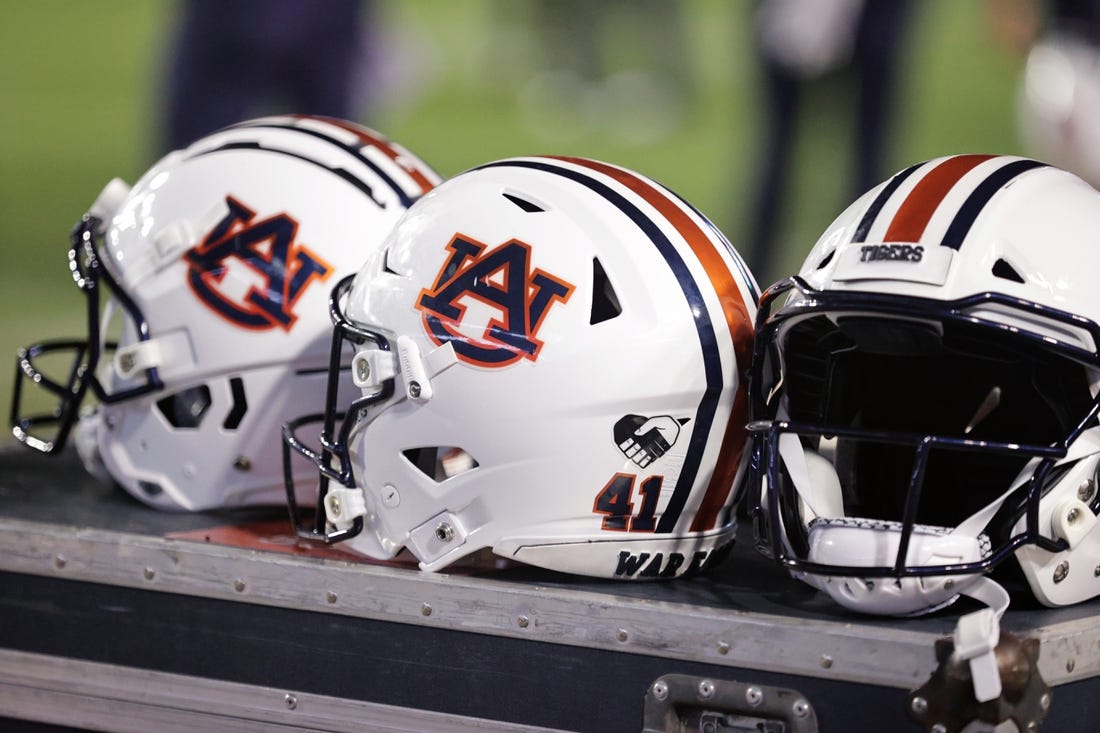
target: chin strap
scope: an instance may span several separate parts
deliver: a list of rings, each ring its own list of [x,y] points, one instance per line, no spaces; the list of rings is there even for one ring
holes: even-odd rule
[[[986,576],[979,576],[960,593],[983,603],[988,607],[962,616],[958,621],[953,634],[954,648],[952,656],[955,661],[968,662],[973,682],[975,699],[980,703],[995,699],[1001,695],[1002,685],[995,650],[1000,638],[1000,620],[1010,603],[1009,593],[1000,585]]]

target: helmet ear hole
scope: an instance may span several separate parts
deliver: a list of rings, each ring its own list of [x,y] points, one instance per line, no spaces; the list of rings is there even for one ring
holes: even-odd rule
[[[198,429],[212,402],[210,389],[204,384],[185,389],[156,401],[156,406],[170,425],[178,429]]]
[[[591,326],[612,319],[623,313],[618,296],[609,279],[601,263],[597,258],[593,258],[593,296],[590,320]]]
[[[1000,258],[994,264],[992,268],[992,274],[996,277],[1012,281],[1023,284],[1025,280],[1019,273],[1007,260]]]
[[[456,476],[478,467],[479,463],[474,457],[462,448],[449,446],[438,446],[409,449],[402,452],[402,456],[423,474],[437,483]]]

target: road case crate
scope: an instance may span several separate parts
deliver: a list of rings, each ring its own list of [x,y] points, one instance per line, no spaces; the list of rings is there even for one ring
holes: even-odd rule
[[[86,476],[74,454],[51,460],[12,445],[0,455],[0,730],[46,730],[51,726],[126,731],[267,730],[494,731],[807,730],[836,731],[919,730],[907,714],[908,693],[924,684],[936,668],[935,641],[950,635],[960,609],[918,619],[871,619],[847,613],[813,590],[789,578],[752,550],[747,526],[728,560],[704,577],[661,583],[626,583],[578,578],[527,567],[479,561],[440,575],[420,572],[411,562],[367,563],[335,548],[300,547],[280,509],[179,515],[157,512]],[[1040,641],[1039,672],[1054,691],[1043,731],[1091,731],[1100,712],[1095,680],[1100,667],[1099,603],[1049,610],[1018,598],[1002,622],[1004,630]]]

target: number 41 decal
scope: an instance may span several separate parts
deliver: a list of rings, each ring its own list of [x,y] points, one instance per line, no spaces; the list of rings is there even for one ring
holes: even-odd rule
[[[639,486],[639,490],[642,495],[642,504],[637,516],[632,516],[634,507],[633,494],[636,476],[631,474],[616,473],[597,495],[593,505],[593,512],[605,515],[602,522],[602,529],[616,531],[645,532],[654,532],[656,525],[655,516],[658,499],[664,476],[651,476],[642,481]]]

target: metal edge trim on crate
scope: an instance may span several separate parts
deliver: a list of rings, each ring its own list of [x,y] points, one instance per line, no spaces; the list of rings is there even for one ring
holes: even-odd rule
[[[552,733],[550,729],[273,688],[188,676],[32,653],[0,650],[0,715],[70,726],[102,726],[118,733],[144,733],[153,729],[162,733],[190,733],[197,730],[215,730],[230,733],[315,730],[348,732],[405,733],[432,731],[439,733],[483,732]]]
[[[0,519],[0,569],[8,571],[456,630],[774,672],[911,689],[925,682],[936,667],[933,632],[904,629],[904,624],[870,627],[849,623],[740,612],[711,607],[647,600],[583,590],[563,590],[476,577],[412,572],[406,569],[300,557],[87,528],[80,529],[24,520]],[[1100,673],[1100,651],[1089,635],[1087,619],[1039,629],[1042,647],[1039,669],[1049,684],[1060,684]]]

